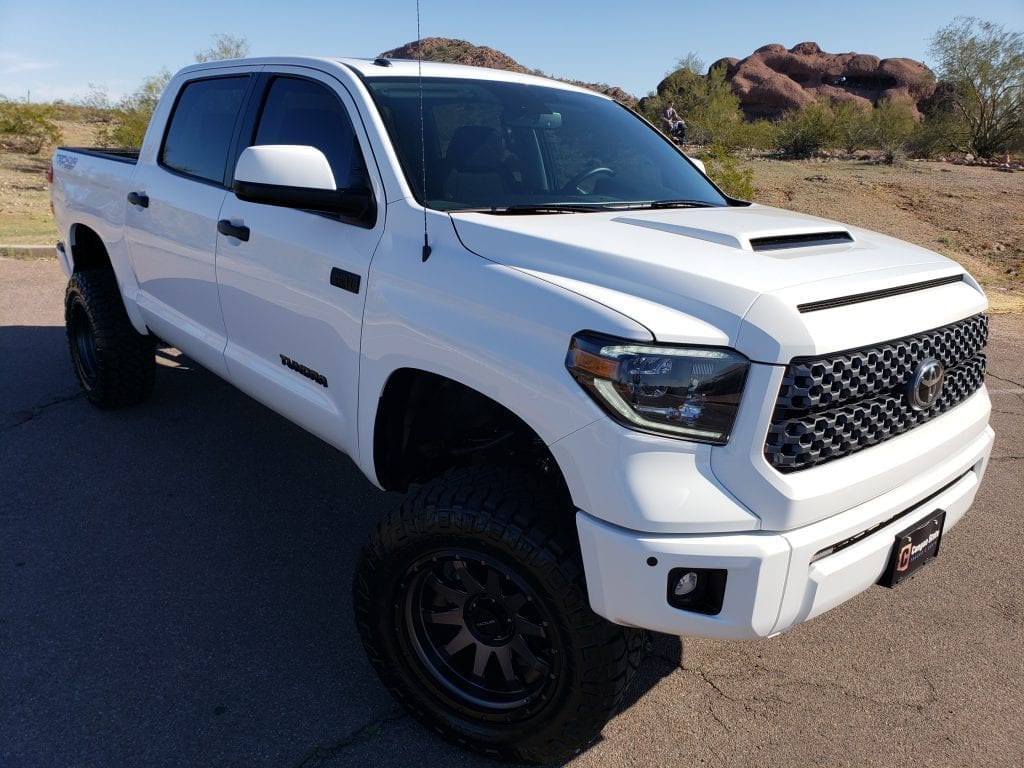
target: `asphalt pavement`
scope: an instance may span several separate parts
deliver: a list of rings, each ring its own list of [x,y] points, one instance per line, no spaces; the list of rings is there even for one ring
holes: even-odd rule
[[[376,490],[348,459],[171,350],[161,352],[154,396],[142,406],[118,412],[99,412],[82,399],[72,374],[62,324],[63,276],[55,260],[0,260],[0,765],[5,768],[171,766],[322,768],[348,766],[496,766],[451,746],[407,716],[382,688],[365,659],[351,615],[350,582],[357,553],[374,521],[399,498]],[[1019,766],[1024,764],[1024,471],[1024,315],[993,316],[988,379],[998,443],[974,508],[943,540],[940,558],[896,591],[877,587],[778,638],[742,643],[657,636],[626,708],[570,766]]]

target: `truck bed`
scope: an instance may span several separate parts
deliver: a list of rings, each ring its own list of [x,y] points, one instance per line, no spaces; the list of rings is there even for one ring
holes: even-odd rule
[[[138,162],[140,149],[122,148],[88,147],[82,147],[60,146],[57,151],[70,152],[98,157],[135,165]]]

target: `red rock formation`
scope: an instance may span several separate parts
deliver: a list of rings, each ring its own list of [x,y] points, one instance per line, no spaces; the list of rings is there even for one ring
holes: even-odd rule
[[[727,66],[727,77],[740,99],[742,108],[748,117],[774,117],[786,110],[797,109],[824,95],[834,103],[851,102],[867,107],[876,106],[881,99],[896,99],[917,106],[931,97],[936,87],[934,74],[921,63],[905,58],[880,59],[873,55],[853,53],[831,54],[822,51],[815,42],[803,42],[788,50],[778,44],[764,45],[745,59],[721,59],[711,66]]]

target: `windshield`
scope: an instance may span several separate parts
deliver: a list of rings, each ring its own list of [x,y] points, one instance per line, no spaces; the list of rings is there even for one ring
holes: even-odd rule
[[[472,209],[505,212],[581,211],[636,206],[725,206],[729,202],[656,130],[618,103],[593,95],[532,84],[432,78],[368,78],[367,83],[389,132],[408,181],[418,201],[433,209],[452,211]]]

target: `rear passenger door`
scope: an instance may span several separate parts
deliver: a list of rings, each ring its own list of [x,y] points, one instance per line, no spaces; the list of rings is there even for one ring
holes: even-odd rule
[[[383,231],[384,209],[380,181],[367,171],[366,154],[368,144],[352,101],[338,80],[298,68],[263,76],[248,135],[238,146],[274,144],[308,145],[320,149],[328,159],[338,187],[370,186],[379,205],[376,220],[370,225],[327,214],[242,201],[229,191],[220,215],[224,232],[217,243],[217,276],[228,340],[225,355],[230,378],[237,386],[347,453],[356,455],[356,419],[361,326],[369,263]],[[249,237],[246,241],[229,233],[240,231]]]
[[[197,79],[182,85],[154,160],[141,157],[130,189],[126,217],[126,237],[140,288],[139,305],[149,326],[156,335],[179,347],[208,369],[226,376],[223,354],[226,332],[220,305],[215,270],[218,216],[227,191],[228,159],[253,75],[237,70],[233,74]]]

